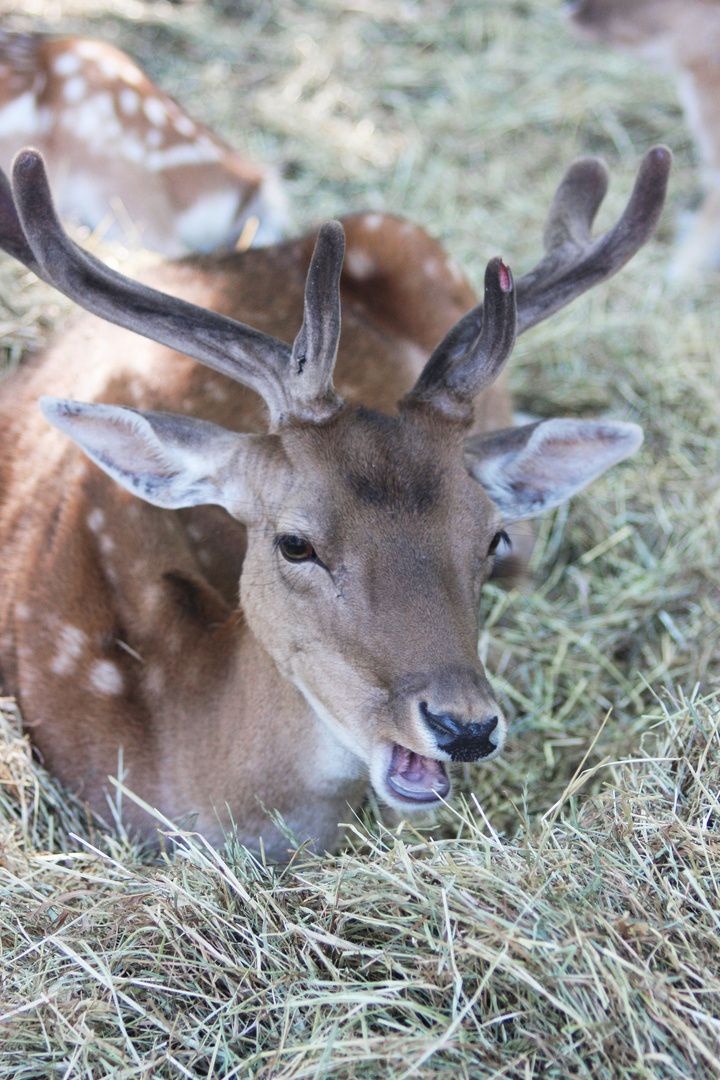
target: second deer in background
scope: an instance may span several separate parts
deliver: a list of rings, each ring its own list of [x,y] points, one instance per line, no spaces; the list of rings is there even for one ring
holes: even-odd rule
[[[224,248],[258,246],[280,239],[285,221],[284,200],[274,171],[247,161],[206,128],[189,117],[178,104],[160,90],[125,53],[104,42],[80,37],[53,38],[42,34],[0,33],[0,38],[0,166],[7,169],[18,149],[30,143],[43,152],[62,216],[92,229],[108,226],[104,234],[134,247],[143,246],[172,257]]]
[[[686,236],[681,240],[670,269],[670,279],[683,282],[688,275],[720,266],[720,4],[711,0],[578,0],[567,7],[572,25],[583,37],[620,46],[640,57],[657,63],[675,73],[685,114],[698,148],[706,193],[698,212]]]

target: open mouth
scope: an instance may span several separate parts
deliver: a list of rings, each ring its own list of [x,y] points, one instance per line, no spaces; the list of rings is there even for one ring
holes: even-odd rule
[[[422,756],[397,743],[393,745],[390,763],[386,775],[387,785],[396,797],[402,800],[415,803],[431,803],[447,796],[450,788],[450,782],[443,762]]]

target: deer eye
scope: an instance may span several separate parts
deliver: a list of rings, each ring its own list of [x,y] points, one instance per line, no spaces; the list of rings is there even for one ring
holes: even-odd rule
[[[512,546],[510,538],[505,530],[500,530],[493,536],[488,549],[488,557],[495,553],[502,540],[508,547]]]
[[[290,562],[299,562],[313,560],[317,558],[315,550],[308,540],[300,536],[296,535],[286,534],[278,537],[276,542],[279,549],[284,558]]]

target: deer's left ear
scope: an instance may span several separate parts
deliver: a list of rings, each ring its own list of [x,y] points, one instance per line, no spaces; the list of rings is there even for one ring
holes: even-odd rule
[[[508,521],[530,518],[558,506],[612,466],[634,452],[642,444],[643,432],[637,424],[623,422],[553,419],[467,439],[465,448],[466,464],[469,472],[481,485]]]

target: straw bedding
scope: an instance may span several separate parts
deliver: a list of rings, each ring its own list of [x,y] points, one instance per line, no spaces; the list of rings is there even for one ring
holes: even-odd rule
[[[641,452],[541,524],[529,581],[517,589],[488,588],[483,601],[480,649],[512,722],[508,752],[500,763],[463,769],[452,804],[433,822],[400,822],[369,801],[364,819],[349,821],[346,846],[333,858],[297,851],[287,869],[269,868],[229,841],[222,853],[160,821],[168,845],[160,861],[139,849],[122,829],[123,790],[113,795],[107,814],[118,826],[108,834],[34,762],[10,699],[0,709],[0,1077],[128,1077],[355,1078],[710,1077],[720,1073],[720,576],[718,538],[720,460],[717,274],[671,289],[663,279],[674,235],[701,188],[672,82],[622,55],[574,43],[553,4],[498,0],[290,0],[235,4],[33,2],[1,5],[18,29],[52,18],[54,28],[103,37],[126,49],[187,108],[251,155],[284,167],[298,229],[329,215],[369,207],[403,213],[440,238],[477,285],[486,259],[499,252],[520,272],[538,256],[544,213],[563,168],[580,153],[602,153],[614,175],[600,227],[619,213],[642,152],[665,140],[677,155],[669,204],[656,238],[617,278],[521,338],[510,366],[517,406],[536,415],[612,416],[640,420],[647,434]],[[13,366],[37,350],[70,306],[5,259],[0,267],[3,364]]]

